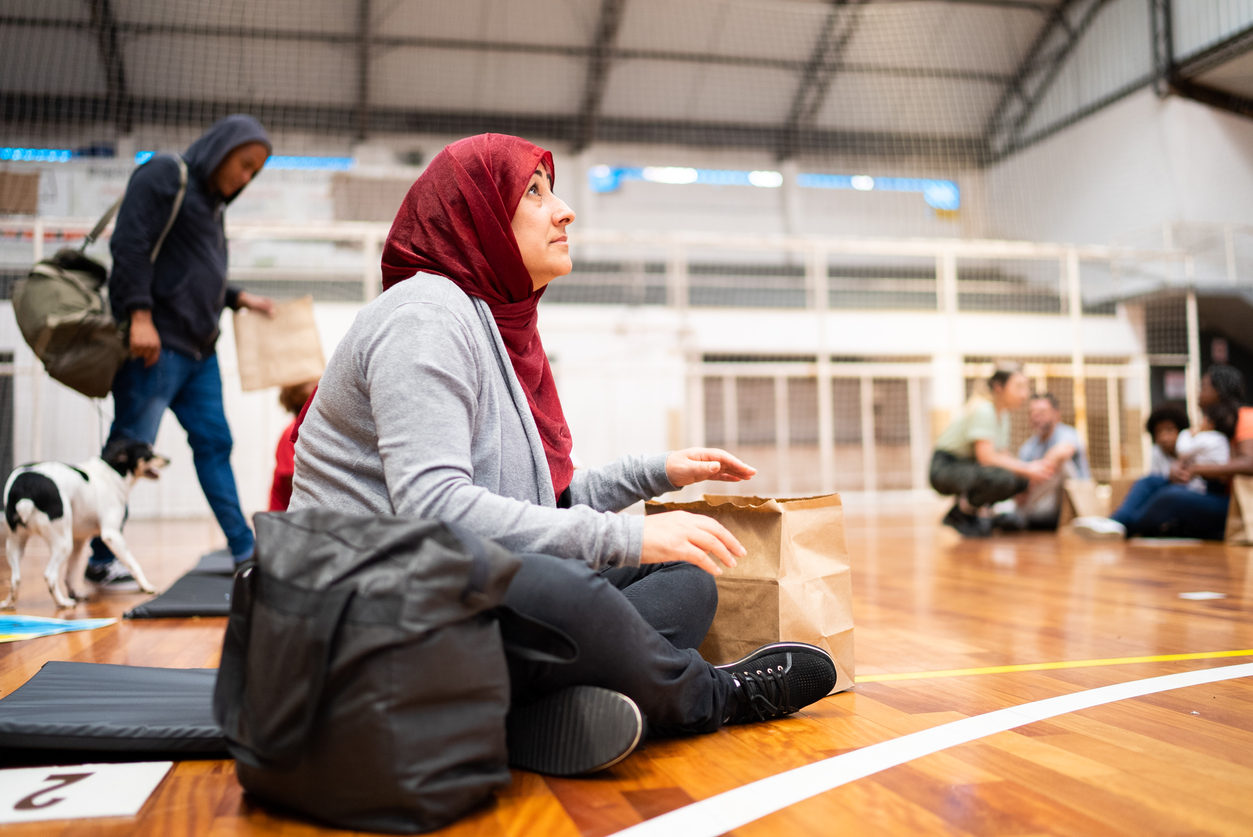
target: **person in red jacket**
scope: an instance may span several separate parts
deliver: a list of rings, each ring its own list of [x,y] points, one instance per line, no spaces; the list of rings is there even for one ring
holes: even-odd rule
[[[312,379],[304,382],[283,386],[279,393],[279,403],[294,417],[279,437],[275,457],[276,461],[270,493],[269,511],[286,511],[291,495],[294,470],[294,443],[292,439],[292,432],[297,423],[299,414],[317,386],[319,379]]]

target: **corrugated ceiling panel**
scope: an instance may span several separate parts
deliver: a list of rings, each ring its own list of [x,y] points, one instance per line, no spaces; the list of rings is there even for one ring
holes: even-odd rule
[[[245,40],[210,37],[172,36],[151,36],[135,39],[126,47],[129,91],[138,96],[196,100],[248,100],[310,104],[350,105],[355,101],[356,70],[352,48],[312,43],[274,42],[259,50]]]
[[[557,56],[475,52],[456,50],[399,48],[380,52],[374,58],[371,69],[371,104],[376,106],[458,111],[487,111],[562,116],[576,112],[579,107],[586,61]]]
[[[354,33],[356,25],[357,4],[340,0],[218,0],[210,4],[199,0],[111,0],[116,19],[123,22],[185,27],[231,27],[291,32]]]
[[[596,26],[599,4],[573,0],[424,0],[404,0],[406,2],[374,3],[372,30],[378,34],[405,37],[447,38],[530,44],[553,44],[584,47],[590,42]]]
[[[971,137],[981,135],[987,115],[1001,94],[1001,88],[993,84],[924,78],[891,78],[875,75],[849,73],[836,76],[816,117],[816,126],[831,130],[954,135]]]
[[[1194,0],[1176,0],[1172,3],[1173,15],[1173,32],[1176,57],[1185,58],[1221,41],[1253,24],[1253,0],[1210,0],[1201,3]]]
[[[643,60],[621,60],[611,64],[601,112],[604,117],[760,124],[777,123],[786,116],[796,82],[792,72],[759,68]]]
[[[1025,126],[1023,136],[1029,136],[1073,115],[1085,107],[1151,73],[1153,66],[1151,40],[1144,34],[1150,31],[1148,5],[1142,0],[1114,0],[1099,12],[1058,73]]]
[[[1043,18],[1038,12],[1020,8],[1002,9],[941,4],[937,5],[910,4],[861,6],[860,22],[843,55],[844,60],[861,64],[936,70],[964,70],[995,74],[1010,74],[1015,69],[1021,56],[1039,31]]]
[[[89,33],[67,32],[35,27],[29,28],[0,28],[0,77],[4,90],[44,94],[99,94],[106,91],[95,40]]]
[[[744,0],[632,0],[627,3],[616,41],[618,49],[702,53],[732,58],[764,58],[803,62],[811,51],[827,9],[817,4],[744,2]]]
[[[86,21],[90,19],[90,6],[81,0],[4,0],[3,13],[12,17],[62,21]]]

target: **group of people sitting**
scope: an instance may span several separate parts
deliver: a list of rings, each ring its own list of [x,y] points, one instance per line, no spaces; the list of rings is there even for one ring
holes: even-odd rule
[[[937,439],[930,467],[930,482],[935,491],[956,498],[942,522],[967,537],[985,537],[997,531],[1056,530],[1059,522],[1066,479],[1091,480],[1084,443],[1075,428],[1063,423],[1057,399],[1049,393],[1031,393],[1028,379],[1020,370],[997,370]],[[1238,368],[1216,363],[1203,374],[1197,403],[1203,420],[1194,431],[1183,406],[1173,403],[1161,405],[1150,413],[1146,428],[1154,443],[1148,473],[1134,482],[1111,516],[1078,516],[1073,523],[1075,533],[1089,538],[1166,537],[1221,540],[1224,535],[1233,477],[1253,474],[1253,407],[1244,406],[1244,380]],[[1033,434],[1014,453],[1010,453],[1010,414],[1027,402]]]

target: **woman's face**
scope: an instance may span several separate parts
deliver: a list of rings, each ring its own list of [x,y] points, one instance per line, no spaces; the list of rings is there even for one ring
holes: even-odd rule
[[[574,221],[575,215],[568,205],[552,192],[549,173],[539,167],[532,176],[512,219],[512,229],[525,265],[532,279],[533,290],[539,290],[556,278],[567,274],[573,269],[565,227]]]
[[[263,167],[269,155],[269,150],[261,142],[249,142],[232,150],[214,171],[211,179],[215,188],[222,197],[228,199],[234,196],[248,184]]]
[[[1002,406],[1006,409],[1013,410],[1021,406],[1028,398],[1030,394],[1030,382],[1023,373],[1015,372],[1006,381],[999,393]]]
[[[1169,456],[1174,456],[1179,430],[1173,422],[1169,421],[1159,421],[1159,423],[1155,426],[1153,436],[1155,444],[1165,453]]]

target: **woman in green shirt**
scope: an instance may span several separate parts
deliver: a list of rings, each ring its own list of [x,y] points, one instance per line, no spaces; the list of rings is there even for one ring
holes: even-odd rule
[[[933,488],[942,495],[954,495],[957,501],[942,521],[966,536],[986,536],[992,531],[991,518],[981,512],[995,503],[1021,493],[1033,482],[1052,476],[1053,466],[1045,460],[1025,462],[1008,453],[1010,445],[1010,412],[1025,403],[1030,394],[1030,385],[1025,375],[1019,371],[997,370],[987,381],[988,392],[973,395],[961,412],[937,439],[930,468],[930,481]]]

